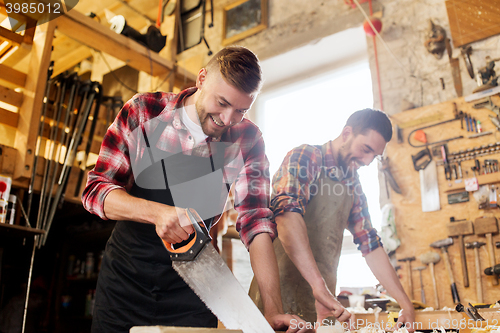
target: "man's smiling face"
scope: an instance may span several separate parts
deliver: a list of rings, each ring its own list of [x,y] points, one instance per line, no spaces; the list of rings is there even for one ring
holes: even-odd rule
[[[197,84],[200,94],[196,102],[196,109],[203,132],[207,135],[215,138],[219,137],[231,127],[242,121],[245,114],[248,111],[255,100],[256,94],[248,94],[239,90],[226,82],[218,71],[214,71],[207,73],[206,69],[202,69],[198,75]]]
[[[346,126],[343,131],[342,135],[344,138],[344,143],[340,149],[338,159],[339,166],[346,169],[353,168],[353,170],[357,170],[360,166],[369,165],[375,157],[382,155],[386,145],[386,141],[381,134],[374,130],[370,129],[363,133],[355,135],[350,127]]]

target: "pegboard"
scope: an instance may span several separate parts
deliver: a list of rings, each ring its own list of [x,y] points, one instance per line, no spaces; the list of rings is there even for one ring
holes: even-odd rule
[[[424,130],[430,143],[462,135],[464,138],[447,142],[449,152],[456,152],[470,148],[483,146],[500,141],[500,134],[489,119],[489,115],[495,115],[490,109],[472,109],[473,103],[466,103],[462,97],[451,101],[402,112],[392,116],[393,124],[402,124],[419,119],[425,119],[440,114],[442,119],[405,128],[403,132],[404,143],[398,143],[395,134],[386,149],[390,162],[390,168],[393,175],[402,191],[402,195],[391,192],[391,200],[395,207],[397,232],[402,244],[395,253],[398,259],[415,256],[417,260],[412,263],[412,267],[423,266],[418,257],[429,251],[433,251],[441,255],[441,261],[435,265],[435,270],[440,306],[454,307],[448,274],[446,270],[441,251],[430,247],[431,243],[448,237],[449,218],[473,220],[484,215],[492,215],[500,219],[500,209],[479,210],[477,203],[470,192],[470,202],[449,204],[447,195],[455,192],[449,190],[458,182],[454,179],[448,181],[445,177],[443,166],[437,166],[439,191],[440,211],[422,213],[419,173],[414,170],[411,155],[415,155],[424,148],[414,148],[409,145],[407,139],[409,133],[419,127],[454,118],[454,102],[457,106],[457,110],[470,114],[482,123],[483,131],[492,131],[493,134],[471,139],[466,138],[476,133],[467,132],[465,122],[462,130],[460,120],[454,121]],[[462,268],[457,238],[454,238],[454,244],[448,248],[455,280],[462,303],[476,303],[475,255],[473,250],[466,250],[470,286],[465,288],[463,282]],[[483,270],[490,266],[486,246],[480,249],[481,277],[484,302],[493,303],[500,299],[500,285],[493,287],[491,277],[484,275]],[[422,272],[427,305],[435,307],[433,287],[429,267]],[[420,283],[417,271],[413,271],[412,275],[414,300],[420,301]],[[402,283],[408,295],[410,295],[406,263],[401,263],[402,269],[398,272],[402,277]],[[462,162],[463,177],[471,177],[474,159]],[[464,237],[465,242],[479,241],[486,242],[485,237],[472,235]],[[480,162],[484,159],[496,159],[500,161],[500,151],[492,155],[479,157]],[[500,97],[492,96],[494,104],[500,105]],[[500,250],[495,248],[497,263],[500,262]],[[493,235],[493,242],[500,241],[500,235]],[[433,161],[439,161],[441,157],[433,157]],[[500,182],[500,171],[496,179]],[[412,139],[413,144],[420,143]]]
[[[446,5],[452,38],[454,47],[465,45],[500,33],[500,0],[447,0],[445,3]]]

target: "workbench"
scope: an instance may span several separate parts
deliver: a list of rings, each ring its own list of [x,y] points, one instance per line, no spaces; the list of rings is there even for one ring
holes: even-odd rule
[[[479,309],[478,312],[485,320],[484,322],[474,321],[469,318],[464,314],[456,311],[416,311],[416,331],[429,330],[439,330],[442,326],[446,331],[453,330],[460,330],[461,333],[475,332],[482,331],[481,328],[494,327],[500,327],[500,309]],[[129,333],[216,333],[231,332],[235,333],[242,332],[241,330],[232,330],[220,328],[215,329],[207,328],[187,328],[156,326],[138,326],[131,329]],[[355,314],[358,327],[384,328],[389,327],[388,322],[391,315],[387,312],[383,312],[376,314],[372,313],[366,314]]]

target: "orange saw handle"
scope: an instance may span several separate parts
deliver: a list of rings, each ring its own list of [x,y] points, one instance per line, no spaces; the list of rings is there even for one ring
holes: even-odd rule
[[[197,212],[191,208],[186,209],[186,214],[194,229],[194,232],[187,241],[187,244],[180,246],[177,244],[172,244],[162,239],[165,247],[169,253],[172,261],[191,261],[195,259],[199,252],[203,249],[205,245],[211,241],[208,231],[203,221]]]

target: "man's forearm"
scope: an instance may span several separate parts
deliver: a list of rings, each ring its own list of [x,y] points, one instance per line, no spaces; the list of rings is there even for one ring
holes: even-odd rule
[[[122,190],[112,190],[106,197],[104,203],[104,211],[107,218],[113,220],[128,220],[138,222],[155,224],[155,214],[158,209],[158,203],[135,197]]]
[[[378,280],[385,288],[390,295],[399,303],[402,308],[409,309],[413,309],[413,305],[404,290],[394,269],[391,264],[387,255],[382,247],[379,247],[366,255],[365,260],[373,273]]]
[[[249,247],[250,258],[252,267],[260,292],[264,308],[264,314],[268,319],[277,314],[283,313],[279,280],[279,275],[277,262],[271,238],[268,233],[262,233],[255,236]]]

